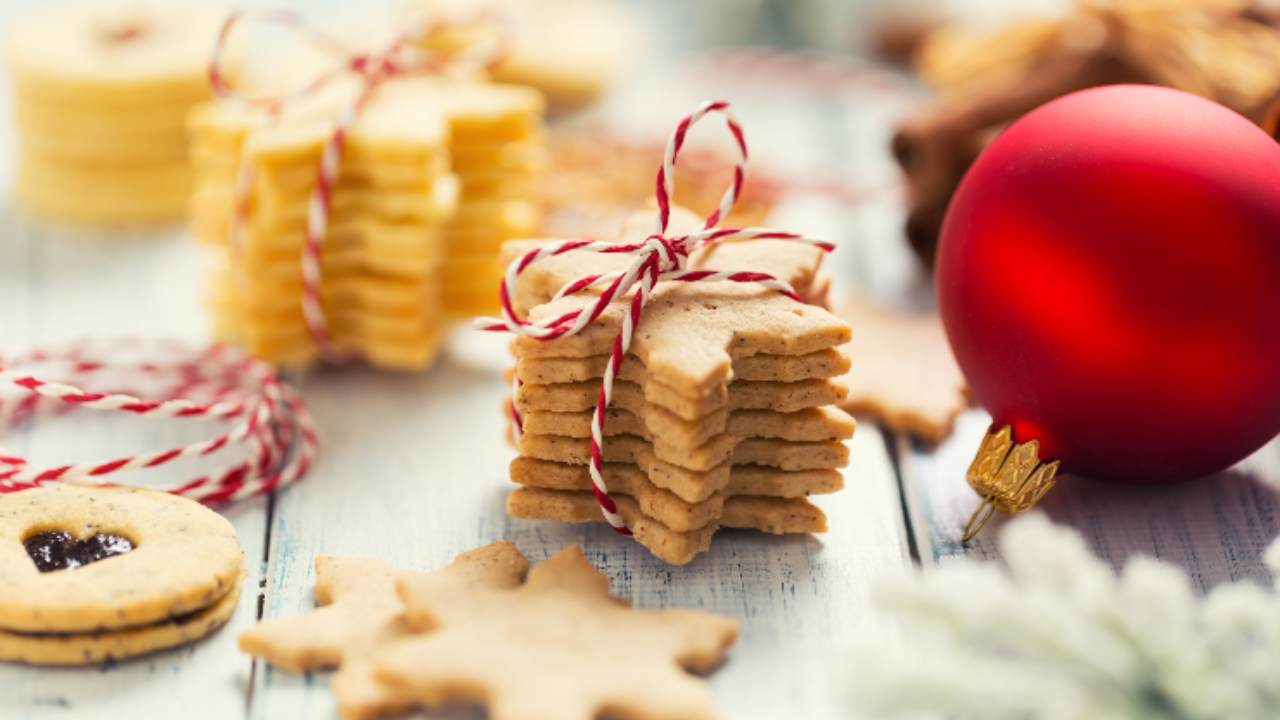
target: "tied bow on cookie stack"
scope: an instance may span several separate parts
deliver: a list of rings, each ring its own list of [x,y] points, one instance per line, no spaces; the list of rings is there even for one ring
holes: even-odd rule
[[[351,53],[330,37],[314,34],[312,47],[295,51],[287,64],[309,79],[292,91],[264,99],[234,97],[222,72],[227,38],[241,16],[231,16],[226,25],[210,76],[222,99],[193,111],[189,123],[198,182],[192,209],[193,233],[212,250],[211,302],[217,335],[277,364],[300,365],[317,359],[361,358],[380,367],[422,369],[436,358],[449,315],[473,311],[480,293],[491,299],[497,283],[497,249],[504,240],[529,233],[538,221],[530,203],[520,199],[532,184],[544,102],[533,89],[490,84],[474,79],[492,57],[477,51],[429,52],[412,41],[450,27],[443,21],[397,39],[377,54]],[[275,12],[264,19],[295,27],[294,16]]]
[[[806,496],[840,490],[854,420],[833,405],[844,399],[845,389],[835,381],[850,365],[838,347],[850,338],[849,326],[819,306],[827,284],[817,271],[828,244],[791,234],[761,229],[719,229],[716,224],[732,207],[744,181],[745,142],[725,103],[709,103],[679,124],[658,179],[659,228],[652,235],[652,217],[633,218],[617,243],[513,241],[503,251],[512,264],[503,287],[504,318],[478,321],[482,329],[517,332],[511,420],[520,455],[511,465],[511,480],[523,486],[509,494],[508,511],[512,516],[578,522],[604,519],[670,563],[683,564],[707,548],[717,527],[739,527],[779,534],[824,531],[825,516]],[[724,113],[742,154],[733,186],[700,231],[688,212],[670,208],[674,164],[689,125],[710,112]]]

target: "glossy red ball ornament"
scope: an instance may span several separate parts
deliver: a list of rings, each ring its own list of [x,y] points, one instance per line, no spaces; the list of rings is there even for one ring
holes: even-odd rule
[[[1250,454],[1280,432],[1280,145],[1245,118],[1215,103],[1176,90],[1145,86],[1109,86],[1075,93],[1046,104],[1009,127],[974,163],[955,195],[941,234],[936,277],[940,307],[949,340],[976,399],[993,415],[994,427],[1010,424],[1016,443],[1038,440],[1041,461],[1060,460],[1062,471],[1109,480],[1143,482],[1192,478],[1223,469]]]

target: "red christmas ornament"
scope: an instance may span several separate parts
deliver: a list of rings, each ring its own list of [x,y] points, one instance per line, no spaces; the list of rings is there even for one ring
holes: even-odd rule
[[[1058,459],[1064,471],[1111,481],[1150,482],[1193,478],[1225,468],[1250,454],[1280,432],[1280,145],[1245,118],[1217,104],[1180,91],[1150,86],[1112,86],[1082,91],[1048,103],[1010,126],[973,165],[953,199],[941,235],[936,276],[941,313],[953,350],[977,400],[992,414],[995,423],[970,471],[970,481],[987,499],[971,526],[976,531],[992,507],[1007,512],[1026,510],[1051,486]],[[996,433],[1008,425],[1013,437]]]

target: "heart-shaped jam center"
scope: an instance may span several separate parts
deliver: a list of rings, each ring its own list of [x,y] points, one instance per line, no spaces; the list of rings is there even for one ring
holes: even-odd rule
[[[134,549],[134,544],[127,538],[111,534],[96,534],[80,541],[64,531],[45,531],[27,538],[23,543],[26,550],[38,570],[43,573],[80,567],[110,557],[127,553]]]

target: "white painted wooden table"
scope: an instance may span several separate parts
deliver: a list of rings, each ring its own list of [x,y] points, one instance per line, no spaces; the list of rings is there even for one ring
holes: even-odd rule
[[[643,607],[691,606],[726,613],[743,622],[742,638],[712,682],[725,718],[847,718],[843,690],[853,643],[895,643],[895,629],[868,609],[868,592],[877,579],[965,552],[991,557],[990,533],[968,549],[958,544],[958,528],[976,500],[964,485],[963,471],[986,423],[980,410],[964,416],[954,437],[935,448],[921,447],[863,421],[856,432],[844,492],[817,500],[829,515],[831,531],[823,536],[778,538],[723,531],[710,552],[685,568],[668,567],[608,529],[511,520],[502,512],[511,450],[504,442],[498,402],[506,390],[498,375],[462,352],[422,376],[390,375],[362,369],[318,370],[296,378],[322,429],[323,452],[311,476],[292,489],[223,510],[238,528],[252,576],[229,627],[191,646],[103,669],[50,670],[0,665],[0,718],[328,718],[334,714],[324,675],[296,676],[273,671],[236,651],[235,635],[258,618],[299,613],[310,607],[315,553],[372,554],[415,569],[438,567],[459,552],[497,539],[512,539],[535,562],[576,541],[611,577],[615,593]],[[41,227],[6,209],[0,215],[0,355],[59,340],[141,333],[201,340],[208,336],[200,302],[197,254],[180,230],[108,238]],[[1260,551],[1280,528],[1280,448],[1274,444],[1238,469],[1211,480],[1170,487],[1110,487],[1068,478],[1043,505],[1052,517],[1083,529],[1100,552],[1118,563],[1133,552],[1148,552],[1185,565],[1202,586],[1226,579],[1261,575]],[[857,183],[891,178],[892,164],[884,150],[895,103],[855,96],[813,100],[770,88],[725,87],[721,90],[738,104],[758,161],[785,171],[817,171]],[[889,202],[853,210],[802,198],[779,209],[776,225],[831,237],[843,243],[830,265],[845,289],[855,285],[887,301],[920,308],[930,303],[928,288],[899,240],[900,212]],[[44,461],[97,457],[106,443],[155,448],[195,437],[186,426],[100,418],[90,412],[51,422],[4,440],[6,446]],[[706,90],[667,84],[658,72],[612,104],[613,112],[632,126],[660,134]],[[636,104],[660,85],[666,102]]]

